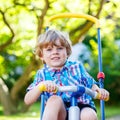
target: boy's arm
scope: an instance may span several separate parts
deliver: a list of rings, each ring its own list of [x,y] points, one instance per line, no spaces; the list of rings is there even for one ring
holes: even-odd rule
[[[30,105],[37,101],[37,100],[42,92],[41,90],[40,92],[40,87],[41,83],[38,84],[38,85],[33,88],[33,89],[28,91],[25,96],[24,99],[24,101],[26,105]]]
[[[92,90],[98,92],[100,91],[100,88],[95,84],[92,85]]]
[[[43,81],[41,82],[31,90],[28,91],[25,96],[24,101],[27,105],[31,105],[32,103],[36,102],[43,91],[51,92],[55,92],[57,88],[57,86],[53,81],[47,80],[48,81]],[[44,83],[45,89],[46,90],[42,90],[41,88],[43,85]]]

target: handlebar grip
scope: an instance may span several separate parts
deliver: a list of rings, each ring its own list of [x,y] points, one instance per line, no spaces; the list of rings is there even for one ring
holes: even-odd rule
[[[96,99],[100,99],[101,96],[100,93],[96,92],[95,100]],[[108,101],[109,99],[109,97],[104,100],[104,101]]]
[[[41,92],[43,92],[47,91],[47,89],[45,85],[43,84],[41,84],[39,88]],[[53,91],[52,92],[56,93],[58,90],[58,88],[57,88]]]
[[[111,98],[109,97],[104,100],[107,101]]]
[[[41,92],[46,91],[46,86],[43,84],[42,83],[39,87],[39,89]]]

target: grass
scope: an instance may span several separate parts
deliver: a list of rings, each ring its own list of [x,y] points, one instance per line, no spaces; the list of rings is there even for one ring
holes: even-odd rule
[[[0,120],[39,120],[40,118],[40,103],[36,103],[30,107],[29,111],[25,113],[21,113],[13,115],[8,116],[4,116],[2,111],[2,107],[0,105]],[[105,106],[105,112],[106,118],[117,115],[120,115],[120,105],[114,106],[107,106],[109,105]],[[98,113],[97,111],[99,119],[100,120],[100,110],[99,105],[97,105],[97,109]]]
[[[31,106],[28,112],[24,113],[20,113],[12,115],[6,116],[4,115],[2,111],[2,107],[0,105],[0,120],[40,120],[40,103],[35,103],[35,104]]]
[[[117,115],[120,115],[120,105],[112,106],[108,105],[110,106],[106,105],[105,108],[105,118],[109,118]],[[101,117],[100,106],[97,106],[97,110],[98,112],[97,111],[98,115],[99,120],[100,120]]]

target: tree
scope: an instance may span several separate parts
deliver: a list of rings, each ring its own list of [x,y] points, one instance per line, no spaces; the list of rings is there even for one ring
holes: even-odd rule
[[[97,0],[80,1],[76,0],[74,3],[68,0],[57,0],[59,1],[51,0],[38,0],[34,1],[30,0],[25,1],[15,0],[11,0],[7,1],[7,3],[2,0],[1,1],[2,5],[0,7],[0,18],[1,22],[0,27],[1,31],[0,36],[1,41],[0,44],[0,63],[2,64],[0,67],[1,68],[0,75],[0,100],[5,112],[5,114],[11,114],[17,112],[18,112],[18,108],[20,99],[24,97],[25,89],[32,80],[36,70],[42,65],[40,60],[37,59],[33,53],[32,55],[32,50],[34,46],[35,41],[32,39],[36,39],[36,38],[40,33],[44,32],[45,24],[48,18],[52,15],[60,13],[71,12],[81,11],[81,12],[97,17],[98,19],[102,13],[105,18],[107,18],[115,15],[110,14],[109,17],[106,10],[104,10],[104,9],[106,5],[106,0],[102,0],[96,1]],[[84,38],[85,38],[86,40],[88,35],[94,37],[96,34],[93,29],[91,34],[89,31],[93,24],[89,21],[85,20],[67,19],[63,19],[61,20],[55,21],[54,23],[57,27],[58,28],[69,32],[72,40],[72,43],[75,44],[77,43]],[[118,3],[113,2],[112,1],[110,5],[107,5],[112,8],[117,8]],[[25,110],[29,107],[24,105],[21,110]],[[115,13],[115,9],[111,9],[112,13]],[[7,89],[7,93],[5,90],[3,86]],[[83,6],[87,6],[85,7],[83,9]],[[86,33],[89,32],[87,36]],[[6,103],[11,103],[9,104]]]

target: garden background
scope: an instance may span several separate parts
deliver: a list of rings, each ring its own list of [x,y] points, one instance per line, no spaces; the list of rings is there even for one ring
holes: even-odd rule
[[[11,0],[0,0],[0,120],[4,119],[3,116],[8,116],[7,118],[18,114],[27,113],[31,110],[37,112],[35,111],[40,109],[29,108],[31,106],[26,106],[23,101],[27,86],[33,81],[35,73],[38,69],[42,67],[42,63],[34,54],[34,50],[37,38],[39,34],[45,32],[46,21],[52,16],[61,13],[73,13],[86,14],[91,15],[99,19],[101,24],[101,33],[102,53],[103,71],[105,74],[104,86],[110,93],[110,100],[104,104],[109,107],[111,106],[117,110],[115,111],[120,111],[118,109],[120,106],[119,98],[120,100],[120,39],[120,21],[119,8],[120,4],[119,0],[72,0]],[[70,35],[73,47],[73,54],[72,58],[77,59],[83,62],[86,68],[91,75],[97,80],[98,68],[98,55],[97,32],[96,27],[93,23],[89,21],[84,19],[68,18],[63,18],[54,21],[51,25],[52,28],[56,28],[60,30],[67,31]],[[96,103],[99,107],[99,102],[97,99]],[[77,57],[73,56],[77,53]],[[120,114],[119,112],[116,114]]]

